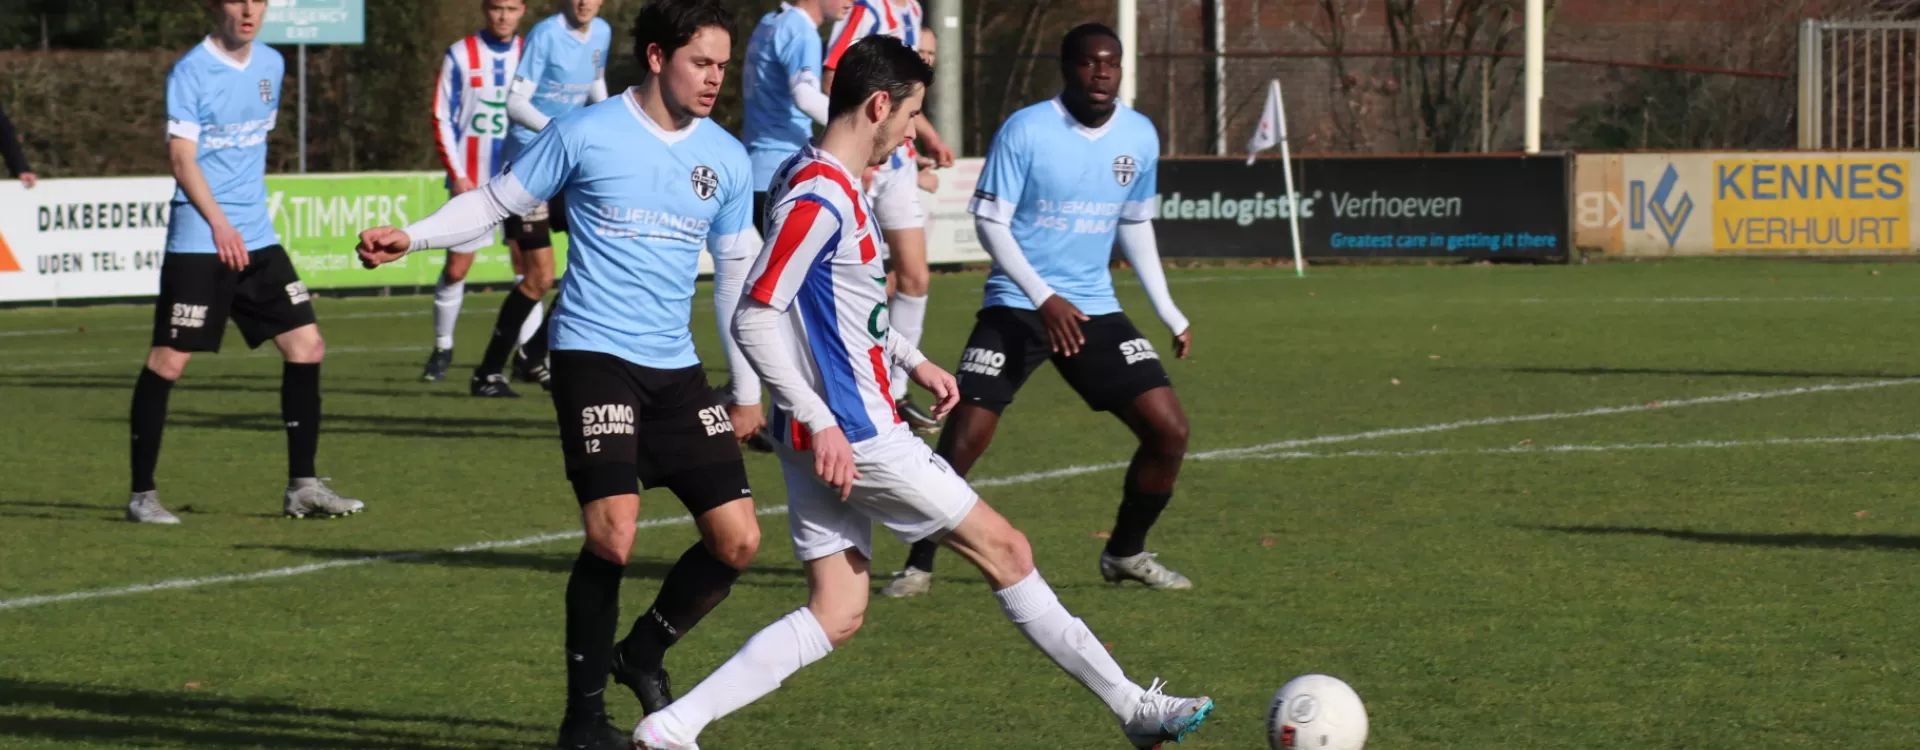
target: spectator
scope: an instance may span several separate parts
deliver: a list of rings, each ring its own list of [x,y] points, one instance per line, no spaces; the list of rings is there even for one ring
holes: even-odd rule
[[[4,110],[0,110],[0,158],[4,158],[9,173],[20,180],[25,188],[32,189],[37,183],[37,175],[30,169],[21,146],[21,141],[10,120],[6,117]]]

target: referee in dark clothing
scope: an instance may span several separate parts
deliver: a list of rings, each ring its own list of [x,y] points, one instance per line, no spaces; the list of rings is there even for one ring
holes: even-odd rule
[[[37,183],[37,176],[30,168],[23,152],[20,139],[10,120],[6,116],[4,110],[0,110],[0,158],[3,158],[10,174],[20,180],[25,188],[32,189]]]

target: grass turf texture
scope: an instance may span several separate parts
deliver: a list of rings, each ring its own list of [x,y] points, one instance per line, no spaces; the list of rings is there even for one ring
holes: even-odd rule
[[[1912,434],[1920,381],[1314,444],[1192,461],[1149,546],[1197,583],[1190,593],[1106,588],[1095,560],[1118,499],[1118,470],[984,486],[983,494],[1028,533],[1047,577],[1141,683],[1158,674],[1179,694],[1210,693],[1221,708],[1186,748],[1259,748],[1267,699],[1291,675],[1318,670],[1347,678],[1370,705],[1374,747],[1910,747],[1919,716],[1913,643],[1920,642],[1913,439],[1820,445],[1794,439]],[[328,341],[321,471],[371,508],[350,520],[292,522],[279,518],[285,440],[277,417],[278,357],[241,348],[195,359],[175,395],[159,473],[162,499],[186,521],[175,529],[124,524],[126,409],[151,315],[146,307],[0,311],[0,600],[298,566],[568,531],[576,525],[547,400],[474,401],[463,382],[417,383],[429,336],[428,298],[318,300]],[[1172,273],[1173,289],[1197,328],[1195,358],[1168,365],[1192,418],[1195,452],[1465,420],[1918,377],[1912,343],[1920,324],[1920,265],[1725,262],[1573,267],[1347,268],[1292,280],[1287,269],[1200,269]],[[515,547],[421,555],[282,577],[0,610],[0,747],[532,748],[550,744],[562,704],[560,600],[576,542],[565,539]],[[946,552],[932,596],[907,602],[876,599],[860,636],[762,702],[715,724],[702,739],[711,748],[1123,748],[1106,711],[1022,641],[965,562]],[[976,480],[1125,460],[1131,440],[1111,417],[1087,412],[1050,371],[1022,392]],[[782,517],[769,515],[759,558],[727,603],[669,657],[680,690],[690,688],[759,628],[805,600]],[[978,274],[936,278],[925,349],[952,366],[980,297]],[[639,615],[694,529],[666,524],[641,530],[624,592],[623,619]],[[474,363],[499,297],[469,298],[457,363]],[[752,454],[748,462],[763,509],[783,501],[775,460]],[[1121,297],[1165,354],[1165,337],[1134,284]],[[719,365],[706,298],[696,301],[695,330],[709,363]],[[901,545],[881,539],[875,584],[902,559]],[[669,494],[648,494],[645,518],[681,515]],[[628,727],[638,707],[614,685],[615,718]],[[1652,443],[1667,446],[1563,453],[1545,448]],[[1771,440],[1776,444],[1709,447],[1678,442]]]

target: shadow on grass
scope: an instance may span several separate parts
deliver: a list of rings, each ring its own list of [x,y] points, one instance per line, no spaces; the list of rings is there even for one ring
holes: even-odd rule
[[[366,748],[370,750],[450,750],[457,748],[516,750],[532,747],[529,743],[467,736],[474,731],[544,734],[548,727],[495,720],[402,712],[391,713],[308,707],[285,701],[218,697],[182,691],[165,691],[33,681],[0,677],[0,736],[82,746],[112,743],[190,747]]]
[[[326,434],[360,434],[393,437],[449,438],[557,439],[558,428],[553,419],[516,418],[481,418],[338,414],[323,414],[322,432]],[[183,410],[176,410],[168,415],[168,427],[284,433],[286,429],[277,412],[238,414]],[[124,420],[99,420],[119,422]]]
[[[1539,367],[1504,368],[1508,372],[1534,374],[1550,374],[1584,376],[1653,375],[1696,377],[1777,377],[1800,378],[1911,378],[1916,376],[1909,373],[1867,372],[1846,372],[1794,370],[1733,369],[1620,368],[1608,367],[1566,368]]]
[[[385,558],[389,562],[433,565],[456,568],[499,569],[514,569],[563,574],[571,574],[578,550],[548,553],[492,549],[463,551],[441,550],[380,550],[312,547],[281,545],[233,545],[236,550],[269,550],[333,560],[362,558],[376,556]],[[663,580],[676,561],[671,559],[649,558],[633,558],[627,564],[625,578]],[[755,565],[749,567],[741,582],[751,585],[750,580],[757,575],[805,578],[804,570],[794,567],[774,567]]]
[[[1668,529],[1644,527],[1574,526],[1533,526],[1524,529],[1584,535],[1651,536],[1700,543],[1771,547],[1852,550],[1920,550],[1920,536],[1798,533],[1744,533],[1699,531],[1687,529]]]
[[[130,399],[137,369],[125,376],[13,373],[0,374],[0,388],[34,388],[39,389],[124,391]],[[181,379],[179,387],[182,391],[261,393],[279,394],[279,375],[211,374],[197,377],[190,371]],[[465,389],[442,386],[407,387],[386,389],[346,387],[328,385],[323,378],[322,395],[344,395],[410,398],[422,397],[472,399]],[[235,381],[257,380],[258,384]]]

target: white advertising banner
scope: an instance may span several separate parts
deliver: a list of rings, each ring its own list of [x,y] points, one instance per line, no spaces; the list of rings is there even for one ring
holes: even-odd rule
[[[175,183],[170,177],[43,180],[31,191],[14,181],[0,181],[0,302],[156,295],[168,221],[168,209]]]
[[[972,216],[967,209],[984,163],[984,158],[957,159],[953,168],[932,170],[939,180],[938,190],[931,194],[922,192],[920,196],[928,211],[927,244],[928,262],[932,264],[983,263],[991,260],[977,239]]]

